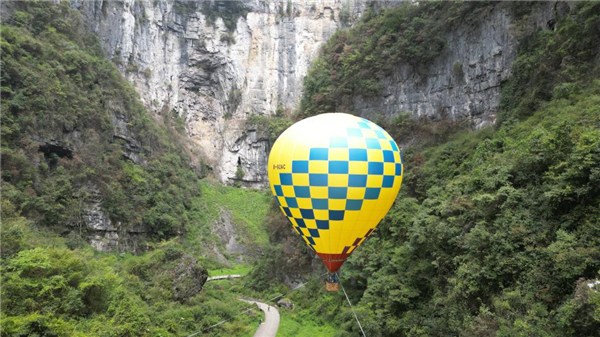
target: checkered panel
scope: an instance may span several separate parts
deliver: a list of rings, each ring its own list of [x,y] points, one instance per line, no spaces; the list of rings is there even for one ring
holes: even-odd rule
[[[377,125],[365,119],[358,119],[356,123],[346,128],[344,135],[334,135],[329,138],[328,147],[312,147],[302,156],[295,156],[291,164],[291,173],[278,173],[279,182],[273,186],[274,193],[283,213],[287,216],[296,232],[312,247],[321,243],[322,231],[327,231],[336,226],[342,226],[344,221],[354,223],[370,220],[370,212],[362,212],[364,204],[369,204],[373,209],[378,207],[378,200],[385,194],[385,190],[394,188],[397,178],[402,176],[402,163],[399,149],[391,137]],[[373,231],[372,227],[366,235],[356,238],[351,246],[344,246],[344,253],[351,253]],[[360,235],[350,233],[345,236]]]
[[[372,228],[368,230],[368,232],[362,237],[360,237],[356,238],[354,242],[349,246],[345,246],[342,252],[342,254],[350,254],[369,237],[369,235],[373,232],[374,228]]]

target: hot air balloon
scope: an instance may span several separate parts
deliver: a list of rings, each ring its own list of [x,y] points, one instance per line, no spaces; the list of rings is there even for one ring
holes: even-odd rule
[[[391,207],[399,191],[403,175],[403,164],[400,150],[390,135],[379,126],[366,119],[343,113],[327,113],[308,118],[296,123],[283,132],[273,145],[268,162],[268,175],[271,189],[281,209],[293,228],[305,242],[323,261],[329,272],[327,290],[337,290],[337,272],[350,254],[366,240]]]

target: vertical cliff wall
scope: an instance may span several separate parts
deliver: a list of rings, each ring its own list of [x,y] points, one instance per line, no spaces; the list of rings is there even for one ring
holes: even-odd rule
[[[469,121],[474,128],[494,124],[500,105],[501,84],[511,75],[511,68],[516,56],[520,35],[539,29],[545,30],[556,29],[556,21],[570,10],[566,2],[531,3],[531,13],[517,20],[509,5],[498,3],[487,7],[479,13],[475,23],[463,23],[444,33],[446,44],[442,53],[431,62],[426,64],[418,62],[414,65],[402,64],[394,68],[391,75],[381,79],[384,88],[382,94],[374,97],[356,96],[353,101],[355,113],[367,116],[394,116],[405,111],[419,117],[425,116],[434,121],[445,117],[461,121]]]
[[[322,43],[340,27],[358,17],[366,5],[364,1],[325,0],[321,1],[198,1],[72,1],[72,6],[82,12],[90,29],[98,35],[106,53],[138,90],[145,104],[156,113],[157,118],[171,118],[176,115],[185,119],[185,131],[205,160],[222,182],[233,183],[239,166],[244,173],[242,183],[247,186],[263,186],[267,183],[265,169],[270,144],[266,137],[245,122],[249,115],[273,115],[277,109],[293,109],[299,101],[302,91],[302,81],[311,62],[316,56]]]

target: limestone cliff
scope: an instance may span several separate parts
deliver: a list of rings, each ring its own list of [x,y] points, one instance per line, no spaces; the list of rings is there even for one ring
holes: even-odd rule
[[[324,0],[320,1],[262,1],[258,0],[242,2],[226,1],[126,1],[72,1],[72,6],[82,11],[90,29],[98,35],[106,53],[138,90],[144,103],[159,116],[173,113],[183,117],[186,123],[186,133],[222,182],[231,183],[235,181],[239,165],[244,172],[242,184],[246,186],[266,186],[265,166],[270,145],[268,139],[253,127],[246,126],[245,119],[252,114],[265,115],[274,114],[277,108],[290,110],[296,107],[302,92],[302,81],[312,60],[316,57],[320,47],[335,30],[357,18],[367,4],[363,1]]]
[[[425,116],[434,121],[447,117],[457,120],[467,120],[476,128],[493,124],[498,113],[500,102],[501,85],[511,74],[511,68],[517,54],[517,48],[520,35],[527,31],[555,29],[557,20],[569,11],[569,5],[563,2],[547,2],[543,3],[532,3],[533,9],[530,15],[517,22],[509,7],[498,4],[481,13],[476,25],[463,24],[445,34],[446,44],[443,53],[432,62],[423,67],[401,65],[394,69],[391,75],[382,80],[384,90],[380,96],[367,98],[359,96],[354,99],[354,112],[366,116],[382,115],[393,116],[403,112],[408,112],[416,116]]]

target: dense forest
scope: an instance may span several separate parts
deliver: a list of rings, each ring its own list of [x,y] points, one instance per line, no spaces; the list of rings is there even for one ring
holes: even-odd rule
[[[96,37],[86,32],[82,17],[65,3],[19,2],[9,19],[2,18],[2,150],[1,333],[13,336],[179,336],[204,331],[203,335],[251,336],[258,313],[238,315],[247,307],[237,297],[271,298],[273,294],[288,293],[290,274],[310,282],[304,289],[285,295],[297,305],[295,310],[282,309],[281,336],[357,336],[361,333],[341,293],[325,293],[322,282],[311,282],[324,271],[314,266],[312,254],[292,232],[267,192],[223,186],[211,179],[203,163],[194,162],[182,136],[183,121],[169,110],[154,116],[145,109],[134,90],[104,56]],[[341,278],[368,336],[596,336],[600,331],[600,291],[589,286],[600,274],[600,3],[578,3],[552,30],[523,32],[511,78],[503,84],[501,111],[495,126],[478,130],[451,120],[438,123],[404,114],[377,120],[398,142],[420,139],[403,150],[407,174],[395,205],[368,241],[343,266]],[[272,141],[294,120],[321,113],[352,109],[352,95],[377,96],[390,66],[420,60],[428,63],[446,47],[443,30],[474,21],[494,3],[437,3],[399,6],[388,10],[368,10],[353,27],[334,33],[306,77],[302,102],[294,115],[256,116],[248,121],[264,128]],[[224,207],[248,237],[251,273],[245,279],[225,284],[203,284],[208,271],[226,267],[210,254],[215,239],[210,227]],[[112,220],[132,229],[143,225],[146,233],[136,254],[99,253],[85,242],[81,206],[97,200]],[[517,22],[536,9],[530,4],[507,3]],[[225,319],[232,320],[215,328],[203,331]]]

